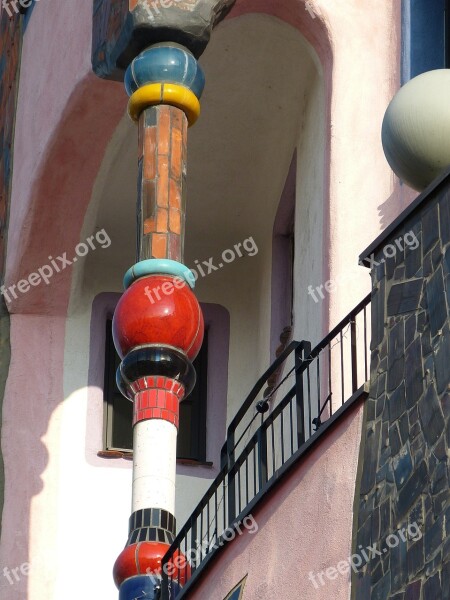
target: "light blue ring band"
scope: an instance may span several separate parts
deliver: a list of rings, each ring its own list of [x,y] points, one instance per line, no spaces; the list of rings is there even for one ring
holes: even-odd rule
[[[188,267],[176,261],[168,259],[147,259],[134,264],[126,273],[123,281],[124,289],[127,289],[133,282],[142,277],[149,275],[157,274],[170,275],[184,279],[192,290],[195,286],[195,277]]]

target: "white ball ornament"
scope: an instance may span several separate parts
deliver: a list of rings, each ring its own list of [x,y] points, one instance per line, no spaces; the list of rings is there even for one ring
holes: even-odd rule
[[[440,69],[424,73],[412,79],[401,88],[388,106],[382,125],[382,140],[384,152],[393,171],[408,185],[419,191],[424,189],[450,166],[450,69]]]

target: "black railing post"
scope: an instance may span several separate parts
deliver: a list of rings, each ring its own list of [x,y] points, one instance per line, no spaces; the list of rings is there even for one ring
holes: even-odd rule
[[[228,508],[227,523],[227,527],[232,523],[236,516],[236,500],[235,496],[236,492],[235,475],[234,471],[232,472],[228,471]]]
[[[222,446],[221,453],[221,469],[223,469],[226,465],[228,461],[227,445],[226,443]]]
[[[227,442],[228,466],[228,509],[227,528],[232,523],[236,516],[236,500],[235,493],[236,495],[235,473],[233,468],[235,464],[235,436],[234,431],[228,433]]]
[[[258,462],[258,492],[260,492],[268,480],[268,473],[267,462],[268,458],[267,453],[267,431],[265,427],[261,426],[257,432],[257,440]]]
[[[170,596],[169,595],[169,577],[167,571],[167,567],[168,561],[165,561],[163,557],[161,575],[161,588],[160,599],[163,600],[169,600]]]
[[[305,415],[304,402],[303,379],[303,371],[301,368],[304,362],[305,358],[307,358],[311,352],[311,343],[304,341],[295,351],[295,372],[296,402],[297,424],[297,447],[299,448],[305,441]]]
[[[228,432],[226,443],[226,447],[228,467],[229,469],[234,465],[235,459],[235,431],[233,430]]]
[[[352,380],[352,393],[356,392],[358,388],[357,358],[357,350],[356,327],[356,314],[352,319],[350,323],[351,339],[351,358]]]
[[[197,517],[192,517],[191,520],[191,542],[192,546],[195,546],[195,559],[191,559],[191,569],[192,573],[196,570],[197,566],[198,547],[197,532]],[[200,545],[202,542],[202,540],[200,540]],[[192,557],[192,552],[191,555]]]

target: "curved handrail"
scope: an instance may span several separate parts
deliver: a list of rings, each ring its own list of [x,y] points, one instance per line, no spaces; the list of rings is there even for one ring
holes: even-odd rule
[[[368,294],[324,339],[312,349],[308,341],[293,341],[287,347],[258,380],[233,419],[227,429],[227,439],[222,451],[222,463],[219,473],[178,534],[162,561],[163,567],[162,587],[164,600],[169,599],[168,587],[170,583],[164,569],[178,549],[185,553],[189,536],[195,543],[199,518],[201,531],[206,514],[207,534],[209,534],[211,525],[215,542],[214,546],[201,555],[199,564],[193,564],[192,583],[198,575],[201,568],[209,562],[220,548],[225,544],[219,531],[219,513],[215,497],[218,491],[223,494],[223,508],[220,514],[226,528],[233,528],[238,517],[243,514],[240,499],[239,474],[251,453],[258,454],[258,469],[253,470],[258,480],[258,486],[255,482],[251,499],[247,497],[244,503],[244,511],[258,501],[280,475],[283,469],[297,456],[301,455],[310,440],[321,434],[312,435],[309,427],[309,438],[305,437],[304,409],[306,405],[306,414],[311,417],[309,378],[309,370],[313,361],[317,360],[317,371],[319,379],[317,399],[318,403],[318,426],[325,406],[329,403],[332,414],[331,390],[325,401],[321,404],[320,383],[320,367],[319,362],[322,351],[328,348],[328,353],[335,337],[339,335],[342,341],[344,327],[350,326],[350,338],[348,342],[351,347],[351,388],[355,394],[355,385],[360,384],[358,374],[358,347],[365,350],[364,365],[359,367],[360,376],[368,379],[367,356],[368,349],[366,308],[370,304],[371,294]],[[238,457],[235,457],[236,448],[242,438],[235,445],[235,432],[245,416],[252,407],[267,380],[286,360],[293,353],[295,353],[295,384],[262,423],[245,444]],[[285,408],[296,406],[295,414],[290,410],[290,428],[291,436],[298,436],[295,446],[291,438],[290,458],[284,459],[283,444],[281,450],[281,465],[268,472],[267,461],[268,455],[266,431],[272,428],[272,459],[274,455],[273,445],[274,441],[273,430],[275,420],[281,418]],[[357,347],[357,335],[356,322],[358,315],[363,319],[364,329],[361,345]],[[215,498],[216,506],[211,508],[213,512],[213,519],[210,524],[210,502]],[[341,345],[341,372],[343,372],[344,359]],[[238,511],[236,504],[236,491],[238,496]],[[303,384],[305,375],[307,383]],[[343,397],[342,407],[345,401]]]
[[[292,353],[305,350],[310,351],[310,343],[305,340],[300,341],[292,341],[275,360],[272,364],[257,381],[250,392],[233,419],[230,423],[227,429],[227,439],[221,450],[222,466],[226,457],[232,457],[235,448],[234,437],[235,431],[248,411],[254,404],[254,402],[260,393],[270,376],[277,371],[280,367]]]

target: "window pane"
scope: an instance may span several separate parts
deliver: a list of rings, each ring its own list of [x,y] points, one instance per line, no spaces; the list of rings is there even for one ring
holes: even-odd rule
[[[177,457],[182,458],[193,458],[191,445],[192,417],[193,408],[192,403],[188,400],[181,402],[180,409],[180,424],[181,424],[177,439]]]
[[[207,334],[205,330],[205,338],[198,356],[193,363],[197,373],[197,380],[193,391],[189,397],[180,404],[180,427],[177,439],[177,457],[194,460],[206,461],[206,420],[207,398]],[[133,406],[131,402],[120,394],[116,387],[115,376],[116,370],[120,363],[120,359],[115,350],[112,335],[112,321],[108,320],[106,324],[105,371],[104,399],[106,413],[105,426],[105,445],[106,449],[132,450],[132,426]]]
[[[133,441],[132,428],[133,408],[133,404],[127,399],[120,394],[114,394],[114,398],[112,416],[113,421],[112,426],[112,447],[128,450],[132,448]]]
[[[180,427],[177,440],[177,457],[201,461],[206,461],[206,421],[207,399],[207,331],[205,331],[205,337],[200,351],[193,364],[197,374],[196,384],[190,396],[180,404]]]

